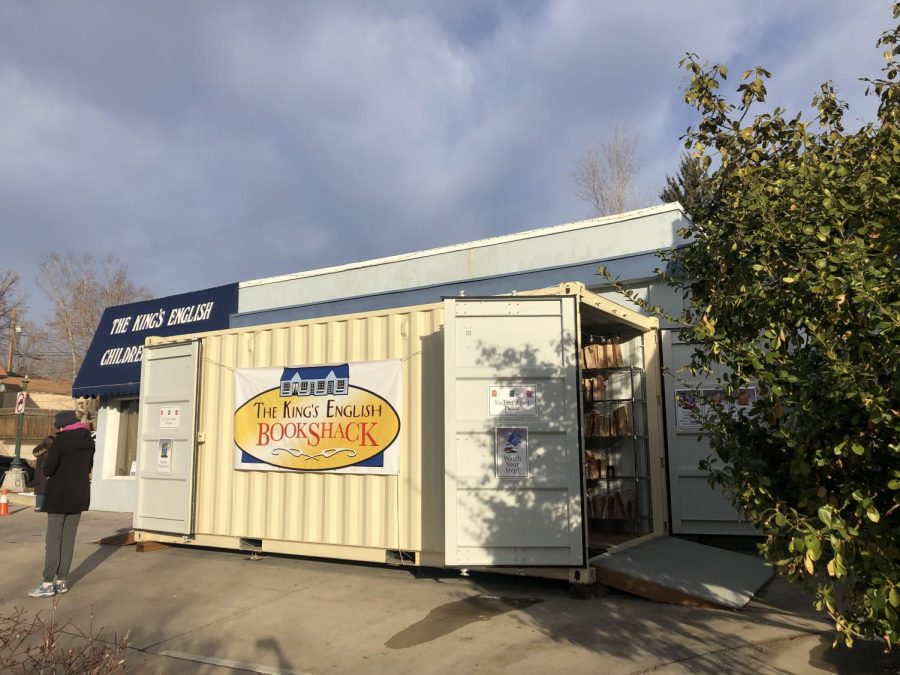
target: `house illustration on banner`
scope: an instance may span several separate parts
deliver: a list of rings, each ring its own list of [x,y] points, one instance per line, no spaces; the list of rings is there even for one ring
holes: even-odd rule
[[[285,368],[280,381],[280,393],[281,397],[307,396],[345,395],[349,393],[349,364],[343,364],[338,366],[324,366],[305,368]]]

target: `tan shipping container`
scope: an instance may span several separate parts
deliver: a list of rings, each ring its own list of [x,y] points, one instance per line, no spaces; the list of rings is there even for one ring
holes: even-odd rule
[[[448,479],[445,464],[445,416],[450,406],[445,406],[445,309],[443,303],[166,338],[147,339],[142,376],[138,496],[135,524],[137,540],[176,543],[374,562],[398,562],[435,566],[445,565],[445,484]],[[296,366],[390,360],[401,361],[402,390],[399,475],[358,475],[327,473],[236,470],[234,464],[235,370],[243,368]],[[567,285],[521,294],[509,302],[541,297],[573,297],[582,338],[590,324],[620,327],[629,341],[622,345],[640,364],[642,397],[631,414],[644,424],[646,477],[652,490],[646,493],[648,517],[633,536],[659,534],[665,528],[661,409],[659,403],[659,370],[656,322],[586,291],[581,284]],[[163,362],[157,378],[146,370],[155,348],[186,346],[185,363],[196,357],[196,370],[183,372],[187,382],[197,377],[196,402],[165,391],[171,374]],[[174,436],[175,462],[192,453],[195,460],[166,477],[152,466],[156,446],[162,436]],[[176,432],[155,428],[159,408],[175,401],[197,416]],[[144,517],[152,503],[176,502],[187,494],[181,515]],[[570,514],[580,528],[591,489],[580,475],[577,499],[579,513]],[[578,472],[584,458],[584,442],[579,423],[577,433]],[[566,403],[575,406],[578,421],[585,416],[580,393]],[[591,551],[587,527],[583,528],[584,549]],[[570,370],[580,377],[583,371],[576,358]],[[536,447],[533,457],[537,463],[542,449]],[[581,382],[572,382],[574,391],[581,392]],[[588,555],[580,564],[562,567],[586,567]],[[560,569],[547,571],[550,576],[560,576]]]

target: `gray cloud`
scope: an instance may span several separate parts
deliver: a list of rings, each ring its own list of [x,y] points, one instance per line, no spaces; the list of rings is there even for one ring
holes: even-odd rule
[[[425,4],[395,1],[384,3],[64,3],[19,2],[0,5],[0,213],[5,263],[22,271],[28,282],[40,250],[111,251],[127,262],[134,280],[158,295],[397,253],[569,221],[590,215],[573,195],[568,175],[583,145],[612,125],[625,122],[640,136],[644,193],[652,198],[680,153],[679,137],[694,118],[680,100],[684,78],[676,64],[686,50],[729,65],[733,74],[758,63],[772,70],[771,99],[793,110],[804,108],[820,81],[832,78],[860,116],[872,116],[856,77],[877,74],[881,61],[873,41],[890,23],[890,9],[881,3],[790,3],[766,1],[749,5],[712,2],[675,3],[471,2]],[[40,298],[32,291],[32,308],[41,311]]]

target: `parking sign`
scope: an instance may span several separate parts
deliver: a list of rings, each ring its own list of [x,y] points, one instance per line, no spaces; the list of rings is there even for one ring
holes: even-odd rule
[[[23,413],[25,409],[26,397],[26,392],[18,392],[17,395],[15,407],[15,413],[18,414]]]

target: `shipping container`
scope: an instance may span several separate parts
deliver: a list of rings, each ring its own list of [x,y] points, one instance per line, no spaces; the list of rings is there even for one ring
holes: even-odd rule
[[[154,541],[371,562],[510,571],[587,581],[591,558],[612,548],[667,533],[658,322],[588,291],[579,283],[508,296],[446,298],[443,303],[146,340],[142,360],[137,471],[138,494],[134,520],[137,541]]]

